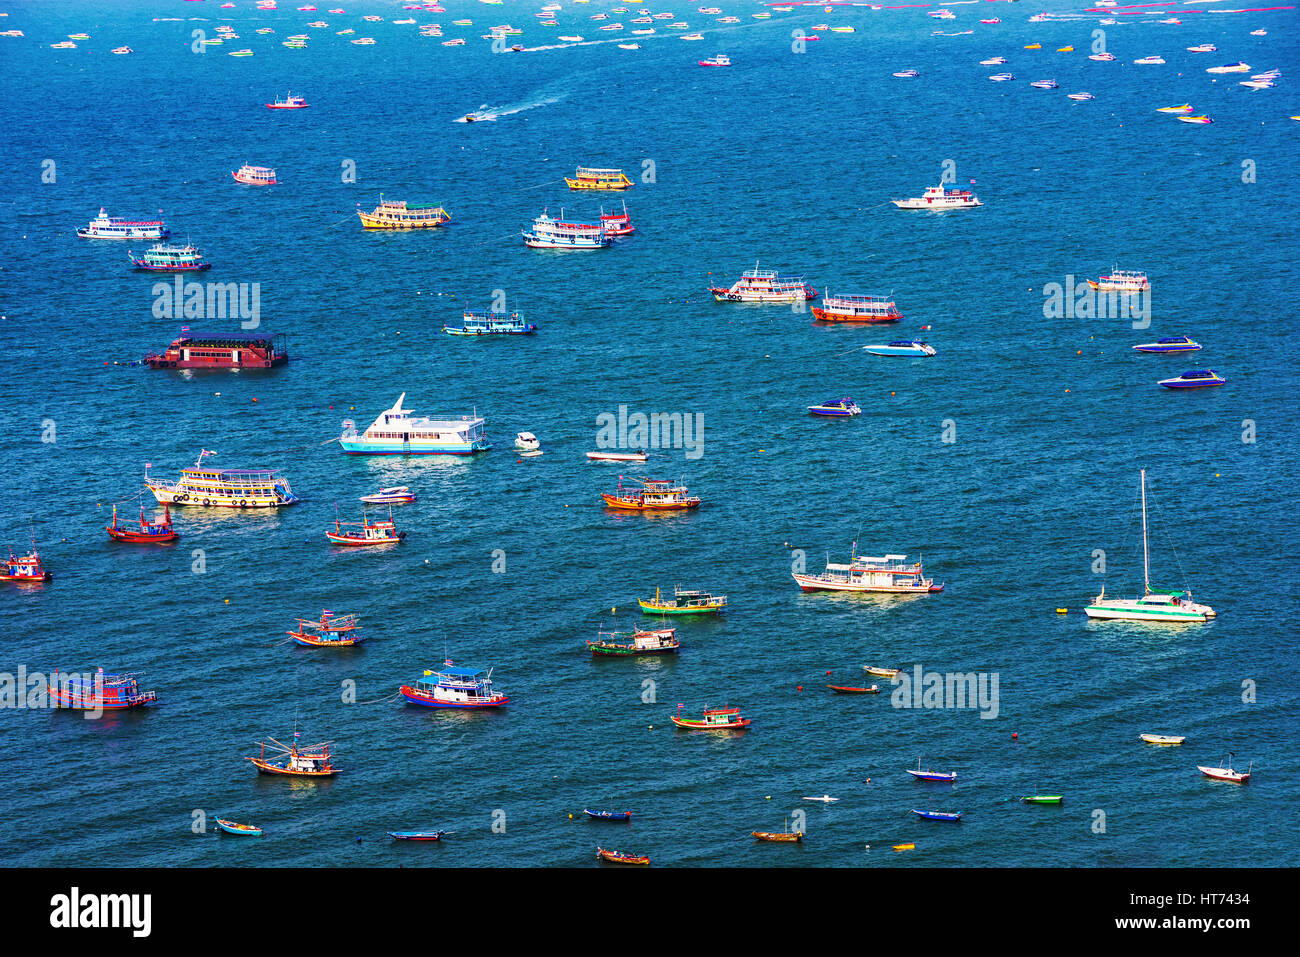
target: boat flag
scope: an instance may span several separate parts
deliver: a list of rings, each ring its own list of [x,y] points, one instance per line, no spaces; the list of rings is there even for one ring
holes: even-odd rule
[[[451,659],[447,659],[443,662],[445,666],[450,667],[454,664],[453,663]]]
[[[921,331],[928,331],[932,328],[931,327],[930,325],[922,325],[924,326],[920,327]]]
[[[201,454],[208,456],[216,456],[216,452],[204,449]]]

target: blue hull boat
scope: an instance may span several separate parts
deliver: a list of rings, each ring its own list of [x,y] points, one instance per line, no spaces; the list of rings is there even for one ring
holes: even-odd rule
[[[1226,380],[1212,370],[1191,370],[1177,377],[1158,381],[1160,386],[1173,389],[1189,389],[1224,385]]]
[[[238,836],[262,836],[263,832],[261,828],[253,825],[244,825],[218,818],[217,817],[216,822],[218,826],[223,832]]]
[[[912,813],[917,815],[924,819],[931,820],[953,822],[960,822],[962,816],[962,812],[942,812],[913,809]]]
[[[936,355],[935,349],[927,344],[917,340],[897,341],[886,344],[875,344],[861,347],[870,354],[884,356],[927,357]]]
[[[850,417],[861,413],[860,407],[850,398],[845,397],[837,400],[830,400],[822,404],[808,407],[808,411],[814,415],[829,417]]]
[[[599,811],[588,809],[584,809],[584,813],[593,819],[615,821],[630,821],[632,811]]]

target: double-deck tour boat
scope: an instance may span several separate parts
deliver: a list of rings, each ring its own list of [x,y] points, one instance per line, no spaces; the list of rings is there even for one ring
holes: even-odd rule
[[[621,169],[585,168],[579,166],[573,177],[565,177],[566,182],[571,190],[625,190],[634,184]]]
[[[819,296],[817,290],[804,282],[802,277],[781,277],[776,271],[760,269],[756,263],[755,269],[743,271],[741,278],[728,288],[718,287],[708,287],[717,302],[787,303],[814,300]]]
[[[381,488],[377,493],[361,496],[360,501],[367,504],[408,504],[416,501],[416,495],[410,491],[409,487],[402,486],[398,487],[389,487]]]
[[[19,583],[43,583],[52,580],[52,574],[44,569],[41,557],[35,546],[34,535],[31,552],[21,556],[15,556],[11,546],[7,560],[0,560],[0,581]]]
[[[752,723],[752,719],[740,717],[739,708],[705,709],[700,719],[686,718],[681,717],[681,710],[684,706],[679,703],[677,713],[669,717],[678,728],[703,731],[727,731],[744,729]]]
[[[233,178],[238,182],[249,185],[277,185],[276,174],[274,168],[245,164],[237,171],[232,171]]]
[[[148,471],[152,464],[146,462],[145,485],[160,504],[232,508],[261,508],[285,506],[296,503],[299,499],[292,491],[287,480],[274,469],[215,469],[202,467],[203,459],[216,454],[202,449],[195,466],[183,469],[180,478],[174,482],[151,480]]]
[[[128,255],[136,271],[184,272],[189,271],[205,271],[211,268],[211,262],[205,261],[200,250],[192,245],[176,246],[160,243],[145,251],[140,257],[136,257],[132,251],[128,250]]]
[[[49,693],[52,701],[56,707],[80,710],[122,710],[150,705],[157,700],[157,692],[141,690],[138,673],[108,674],[102,667],[97,669],[94,675],[74,674],[60,679],[60,672],[56,669],[49,682]]]
[[[833,296],[828,293],[823,297],[820,306],[811,307],[811,312],[815,320],[826,322],[869,323],[888,323],[902,320],[903,316],[891,297],[881,297],[869,295],[841,295]]]
[[[924,576],[922,562],[908,563],[905,555],[887,555],[880,557],[859,556],[854,554],[849,564],[827,563],[824,571],[818,575],[791,573],[803,592],[830,591],[917,594],[939,593],[945,587]]]
[[[1088,286],[1094,290],[1105,291],[1116,291],[1130,293],[1137,293],[1149,290],[1150,286],[1147,274],[1143,271],[1133,271],[1113,269],[1111,275],[1103,275],[1097,280],[1087,280]]]
[[[941,184],[926,189],[921,197],[890,201],[898,208],[908,210],[928,209],[937,210],[978,207],[983,204],[970,190],[955,186]]]
[[[145,543],[150,544],[171,542],[180,537],[173,527],[169,507],[165,505],[162,520],[155,522],[146,522],[143,503],[140,508],[139,525],[120,525],[118,521],[117,506],[113,505],[112,522],[105,530],[112,539],[130,543]]]
[[[634,479],[641,487],[625,487],[621,475],[617,493],[601,493],[607,508],[627,510],[666,511],[692,509],[700,506],[702,500],[697,496],[687,496],[687,487],[664,480]]]
[[[407,534],[397,530],[391,516],[391,509],[388,520],[371,521],[364,513],[360,523],[344,523],[336,518],[334,530],[326,530],[325,534],[327,539],[331,544],[348,547],[382,546],[399,544]]]
[[[598,631],[597,639],[586,643],[594,657],[613,656],[658,655],[676,653],[680,648],[680,642],[676,637],[676,628],[667,628],[650,630],[639,628],[632,632],[606,632]]]
[[[444,326],[443,331],[449,335],[469,336],[529,335],[537,331],[536,325],[527,322],[517,313],[474,312],[468,309],[463,316],[463,323],[461,327]]]
[[[851,398],[844,397],[839,399],[827,400],[821,404],[808,407],[809,414],[825,417],[850,417],[860,414],[862,410]]]
[[[661,595],[661,591],[657,586],[654,598],[637,600],[643,613],[657,615],[717,614],[725,610],[727,603],[726,595],[713,595],[709,592],[696,589],[684,589],[675,585],[671,599]]]
[[[91,220],[88,225],[77,229],[78,238],[117,240],[142,239],[158,240],[167,238],[171,233],[163,221],[134,221],[119,217],[108,217],[105,208],[101,207],[98,216]]]
[[[523,229],[521,233],[526,245],[532,248],[558,248],[591,249],[608,247],[613,239],[601,224],[570,222],[553,218],[544,210],[543,214],[535,218],[530,228]]]
[[[494,690],[490,669],[485,673],[479,669],[454,667],[448,660],[440,670],[425,670],[421,678],[410,685],[401,685],[400,694],[410,703],[428,707],[460,709],[487,708],[505,706],[510,700],[502,691]]]
[[[1188,336],[1174,336],[1172,337],[1164,337],[1152,343],[1139,344],[1132,347],[1134,350],[1146,353],[1169,353],[1198,351],[1203,347]]]
[[[261,749],[258,757],[246,757],[257,769],[259,773],[275,775],[315,778],[330,777],[342,771],[333,765],[330,754],[330,742],[301,747],[297,742],[299,736],[296,732],[293,745],[284,745],[272,737],[261,743]]]
[[[438,454],[469,455],[492,448],[485,435],[485,419],[476,415],[439,419],[414,416],[403,404],[406,393],[402,393],[392,407],[380,414],[364,433],[358,433],[352,423],[345,423],[345,429],[339,440],[342,448],[347,454]]]
[[[606,214],[602,206],[600,218],[600,223],[606,234],[610,236],[617,236],[628,235],[635,231],[635,227],[630,223],[630,215],[624,201],[622,212],[613,212]]]
[[[223,334],[186,332],[177,338],[161,353],[149,353],[142,360],[154,369],[269,369],[287,364],[289,360],[285,333],[243,333]]]
[[[295,95],[289,93],[283,100],[277,99],[272,103],[265,104],[268,109],[287,110],[307,108],[309,105],[303,96]]]
[[[450,214],[439,204],[409,204],[405,201],[385,201],[381,197],[379,205],[369,213],[357,209],[358,215],[365,229],[370,230],[408,230],[439,227],[450,221]]]
[[[1149,556],[1145,477],[1144,468],[1140,472],[1142,515],[1144,582],[1144,595],[1135,599],[1106,598],[1104,587],[1092,604],[1085,607],[1085,615],[1093,619],[1201,623],[1216,616],[1216,612],[1209,606],[1195,603],[1190,593],[1185,591],[1153,592],[1149,580]]]
[[[360,633],[359,616],[355,614],[336,615],[326,608],[318,621],[299,617],[297,630],[287,632],[288,636],[297,644],[314,647],[345,647],[360,644],[365,638]]]
[[[1159,380],[1158,384],[1166,388],[1177,389],[1193,389],[1224,385],[1227,381],[1212,369],[1188,370],[1178,376]]]

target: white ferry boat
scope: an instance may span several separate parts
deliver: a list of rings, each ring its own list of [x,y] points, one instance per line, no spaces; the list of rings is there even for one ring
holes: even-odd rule
[[[402,393],[392,407],[384,412],[362,433],[358,433],[352,423],[347,423],[339,441],[344,451],[350,454],[439,454],[469,455],[492,448],[485,435],[485,420],[475,414],[454,419],[436,419],[412,416],[411,410],[402,407],[406,393]]]
[[[1150,284],[1147,274],[1142,271],[1132,271],[1113,269],[1111,275],[1102,275],[1099,280],[1087,280],[1088,286],[1095,290],[1104,291],[1117,291],[1135,293],[1150,290]]]
[[[889,593],[937,593],[943,590],[944,584],[935,584],[931,578],[925,578],[921,562],[907,564],[906,555],[890,555],[880,557],[854,556],[849,564],[827,563],[825,570],[819,575],[793,573],[794,578],[804,592],[831,591]]]
[[[803,277],[781,277],[775,271],[759,269],[757,262],[754,269],[744,271],[741,278],[728,288],[713,287],[709,289],[716,301],[723,302],[785,303],[814,300],[819,296],[817,290],[803,282]]]
[[[602,225],[570,222],[552,218],[545,211],[535,219],[531,227],[523,230],[522,235],[526,245],[532,248],[558,248],[591,249],[608,247],[613,241]]]
[[[983,205],[971,191],[959,187],[940,184],[926,189],[922,197],[890,201],[898,208],[907,210],[926,209],[948,209],[977,207]]]
[[[467,309],[464,314],[462,327],[443,326],[443,331],[449,335],[468,336],[526,335],[535,333],[537,329],[536,325],[525,321],[518,313],[477,312]]]
[[[154,481],[149,475],[150,464],[146,464],[145,485],[160,504],[231,508],[261,508],[291,505],[300,500],[293,494],[288,482],[273,469],[215,469],[202,467],[203,458],[215,455],[212,451],[202,450],[194,467],[183,469],[180,478],[174,482]]]
[[[105,208],[101,207],[98,216],[91,220],[88,225],[77,229],[77,237],[82,238],[119,240],[140,239],[164,239],[171,234],[163,221],[131,221],[123,218],[107,216]]]

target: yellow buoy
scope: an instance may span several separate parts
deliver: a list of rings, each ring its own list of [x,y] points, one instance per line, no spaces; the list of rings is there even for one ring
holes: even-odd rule
[[[1061,614],[1065,614],[1067,613],[1067,609],[1065,608],[1057,608],[1055,613]]]
[[[893,850],[898,851],[903,851],[908,850],[915,849],[916,845],[913,843],[909,843],[905,844],[893,845]]]

